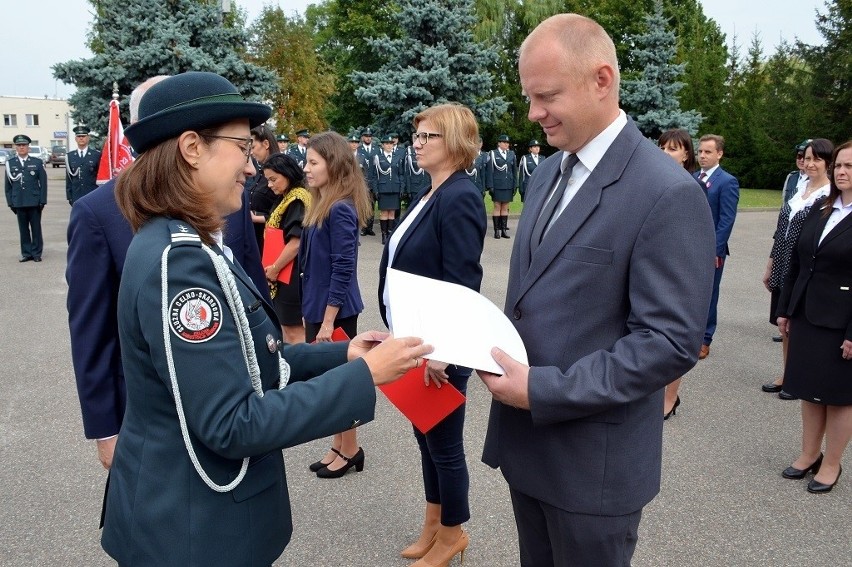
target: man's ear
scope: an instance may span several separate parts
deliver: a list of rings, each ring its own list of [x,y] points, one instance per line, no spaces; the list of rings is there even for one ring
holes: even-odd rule
[[[611,92],[615,82],[615,70],[608,64],[602,63],[594,70],[594,78],[596,89],[600,94],[602,99],[607,97]]]

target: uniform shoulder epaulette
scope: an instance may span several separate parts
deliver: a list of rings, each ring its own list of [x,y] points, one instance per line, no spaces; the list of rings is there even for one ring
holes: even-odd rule
[[[171,220],[168,225],[171,236],[171,243],[173,247],[184,245],[201,247],[202,242],[197,232],[194,228],[184,221]]]

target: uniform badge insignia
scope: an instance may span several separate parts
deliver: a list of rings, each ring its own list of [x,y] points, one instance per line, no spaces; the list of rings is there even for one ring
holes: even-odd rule
[[[189,230],[186,226],[182,225],[178,225],[178,230],[179,228],[180,232],[185,233],[189,231]]]
[[[221,304],[214,294],[204,288],[189,288],[178,293],[172,300],[169,307],[169,321],[172,332],[186,342],[195,343],[205,342],[213,338],[219,331],[221,327]]]
[[[272,353],[276,352],[278,348],[278,346],[277,342],[274,337],[270,334],[266,335],[266,340],[269,352]]]

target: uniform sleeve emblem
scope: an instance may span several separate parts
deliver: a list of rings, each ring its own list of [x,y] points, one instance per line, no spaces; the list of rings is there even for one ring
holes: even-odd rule
[[[172,300],[169,307],[169,318],[171,331],[177,336],[186,342],[195,343],[205,342],[213,338],[219,331],[221,327],[221,304],[214,294],[204,288],[189,288],[178,293]]]

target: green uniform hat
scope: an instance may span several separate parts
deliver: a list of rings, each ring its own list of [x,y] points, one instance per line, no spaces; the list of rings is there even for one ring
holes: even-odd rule
[[[14,135],[13,142],[14,145],[25,144],[29,145],[32,141],[31,138],[23,134],[19,134],[15,136]]]
[[[290,142],[290,137],[286,134],[278,134],[276,137],[276,141],[281,142]]]
[[[351,142],[359,142],[360,140],[359,136],[357,134],[353,133],[349,136],[348,141]]]
[[[372,129],[368,127],[361,131],[361,136],[367,136],[372,137],[373,135]]]
[[[386,135],[381,139],[381,143],[393,143],[393,139],[390,135]]]
[[[528,147],[538,146],[540,147],[541,145],[539,141],[534,139],[528,143]]]
[[[299,130],[296,134],[297,137],[304,137],[309,138],[311,137],[310,133],[308,129],[301,129],[303,130]]]
[[[141,153],[164,141],[175,137],[188,130],[199,130],[217,126],[236,119],[248,119],[250,129],[264,123],[271,116],[271,108],[266,105],[245,100],[233,84],[222,76],[209,72],[185,72],[165,79],[150,88],[142,97],[139,108],[140,120],[125,130],[126,136],[135,150]]]
[[[509,136],[505,134],[501,134],[497,139],[498,142],[510,142],[510,140]]]
[[[88,136],[89,134],[89,130],[87,127],[80,125],[77,126],[73,128],[73,132],[75,135],[84,135]]]
[[[812,142],[812,139],[807,139],[798,144],[795,149],[797,153],[803,153],[806,149],[808,145]]]

